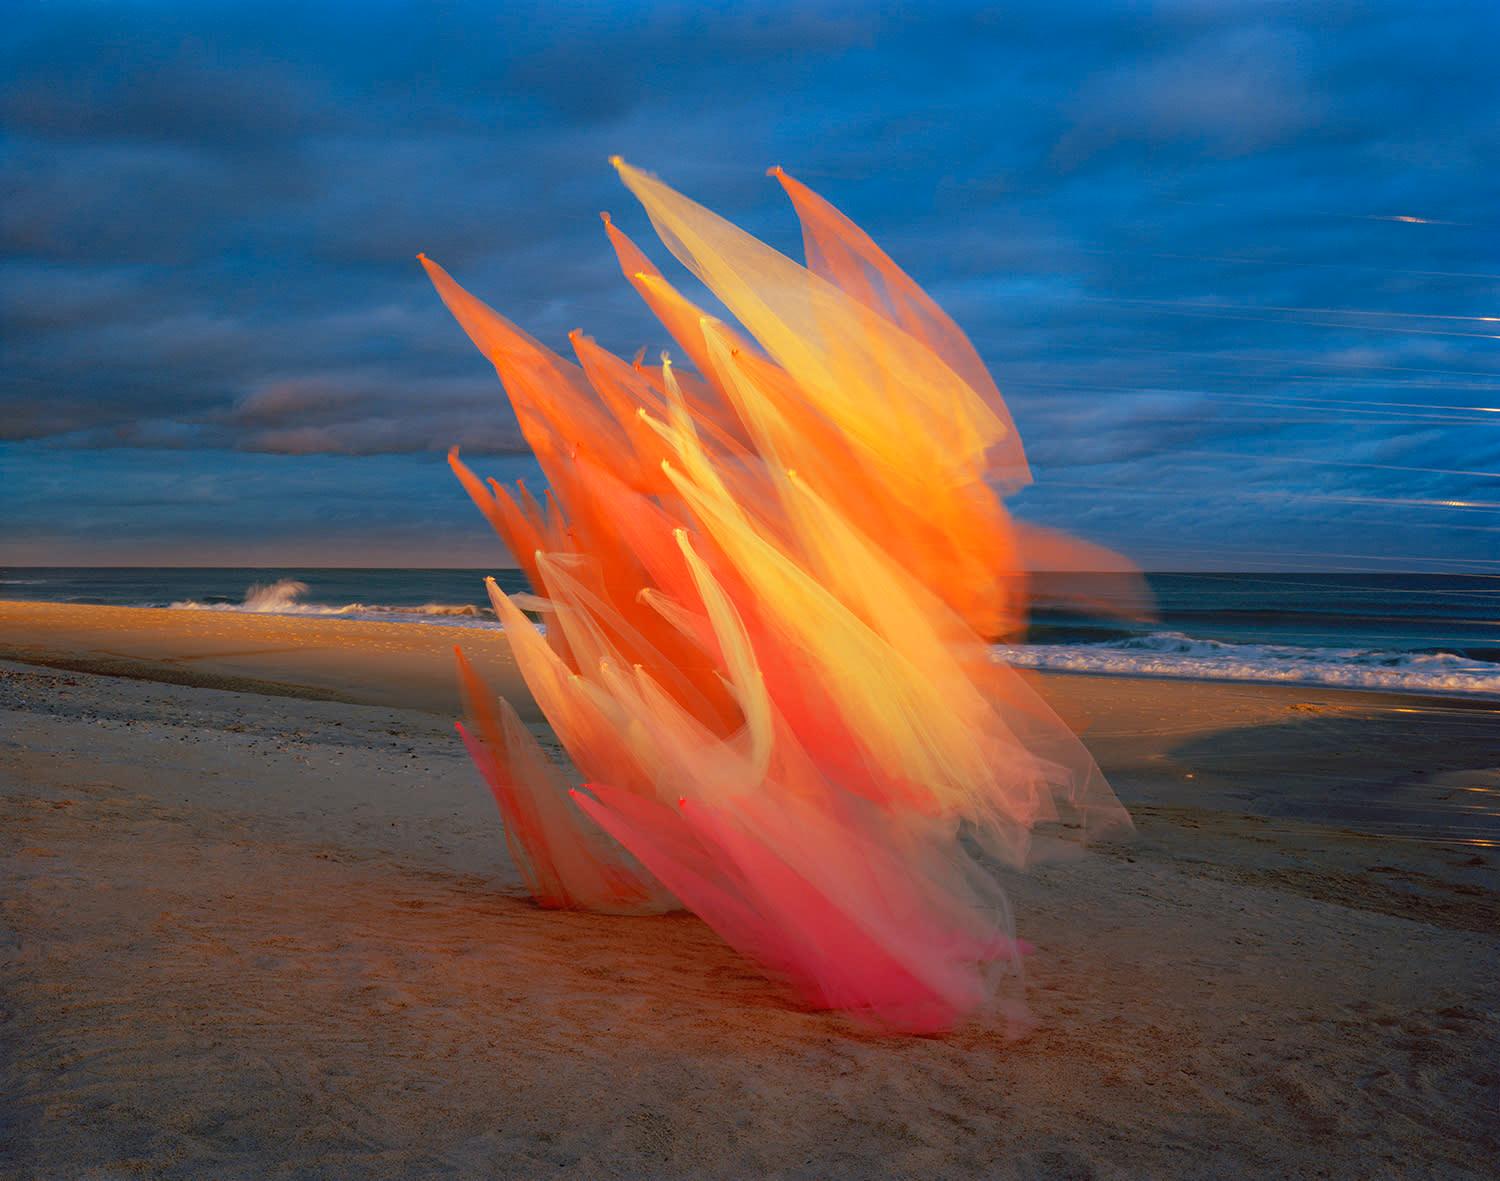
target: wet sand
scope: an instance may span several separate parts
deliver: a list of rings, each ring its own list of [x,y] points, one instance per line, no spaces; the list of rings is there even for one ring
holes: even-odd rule
[[[328,618],[0,601],[0,658],[44,666],[203,687],[362,704],[386,705],[456,716],[461,709],[453,668],[453,649],[458,643],[497,691],[511,698],[527,720],[541,720],[521,681],[507,642],[499,630],[408,624],[390,624]]]
[[[0,1176],[9,1177],[925,1177],[1484,1177],[1500,1149],[1500,718],[1495,705],[1305,689],[1078,677],[1044,677],[1042,688],[1083,733],[1140,825],[1136,839],[1008,881],[1022,933],[1039,946],[1027,969],[1035,1030],[1015,1043],[985,1020],[942,1038],[878,1038],[830,1014],[804,1012],[689,916],[629,920],[538,911],[523,898],[502,850],[492,808],[452,733],[451,645],[459,642],[504,692],[521,692],[502,636],[464,628],[0,603]]]

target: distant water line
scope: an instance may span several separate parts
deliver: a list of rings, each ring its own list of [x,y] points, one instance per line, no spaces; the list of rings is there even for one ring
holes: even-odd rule
[[[1158,619],[1134,624],[1049,607],[1049,583],[1087,580],[1088,575],[1038,577],[1038,609],[1022,642],[996,647],[1010,663],[1033,668],[1099,674],[1317,685],[1368,690],[1500,696],[1500,576],[1475,575],[1219,572],[1149,574],[1159,607]],[[10,568],[0,569],[0,598],[491,628],[499,627],[483,589],[483,569],[168,568]],[[492,572],[507,594],[530,590],[520,570],[502,568]]]

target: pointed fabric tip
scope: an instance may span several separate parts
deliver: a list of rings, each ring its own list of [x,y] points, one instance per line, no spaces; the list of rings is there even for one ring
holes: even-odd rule
[[[801,223],[806,266],[789,259],[615,154],[606,156],[668,250],[720,300],[722,319],[706,313],[673,286],[605,210],[598,212],[621,271],[685,355],[680,375],[660,342],[637,352],[631,371],[577,328],[570,332],[582,367],[566,362],[459,287],[424,254],[417,255],[445,302],[500,373],[543,475],[545,508],[524,486],[482,482],[450,452],[459,479],[545,597],[507,595],[492,576],[483,581],[526,684],[584,782],[567,782],[503,698],[465,671],[466,744],[498,803],[512,860],[541,906],[643,911],[676,896],[730,943],[818,1007],[834,1007],[886,1031],[940,1032],[974,1011],[1007,1010],[996,992],[1021,955],[998,882],[973,869],[957,825],[972,826],[986,848],[1017,868],[1030,858],[1032,825],[1054,820],[1079,831],[1121,811],[1086,751],[1014,669],[991,658],[990,635],[1010,635],[1024,618],[1027,562],[1063,545],[1014,521],[985,481],[998,470],[1008,485],[1025,483],[1024,456],[993,380],[962,331],[857,227],[778,164],[765,170],[789,195]]]
[[[416,258],[436,287],[442,279],[452,283],[451,278],[441,266],[424,253],[419,253]]]

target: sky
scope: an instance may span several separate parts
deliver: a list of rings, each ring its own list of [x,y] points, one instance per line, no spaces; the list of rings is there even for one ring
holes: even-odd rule
[[[501,566],[509,563],[443,463],[452,443],[485,475],[534,475],[497,380],[434,295],[414,256],[424,250],[469,288],[556,349],[576,326],[623,355],[667,341],[618,273],[596,214],[605,209],[676,279],[681,274],[606,161],[617,152],[790,254],[801,249],[796,221],[766,167],[781,164],[857,221],[956,318],[990,366],[1021,428],[1037,481],[1011,502],[1018,515],[1118,548],[1149,569],[1416,569],[1500,573],[1500,319],[1500,242],[1500,4],[1335,3],[685,4],[79,3],[11,0],[0,62],[0,558],[13,564]]]

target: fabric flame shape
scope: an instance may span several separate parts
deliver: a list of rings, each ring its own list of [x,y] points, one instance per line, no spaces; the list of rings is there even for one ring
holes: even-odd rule
[[[458,729],[498,803],[508,849],[540,906],[636,914],[684,906],[805,1001],[892,1031],[938,1032],[991,1007],[1021,1022],[1021,953],[999,876],[1089,838],[1127,831],[1130,821],[1082,744],[1017,671],[994,658],[990,644],[1024,632],[1029,570],[1042,566],[1107,571],[1139,591],[1133,568],[1111,551],[1012,519],[1002,500],[1031,479],[1016,427],[985,365],[959,327],[848,218],[779,168],[772,170],[801,219],[807,265],[798,264],[648,174],[611,160],[667,248],[729,312],[737,326],[695,307],[605,214],[603,220],[623,273],[695,370],[625,361],[573,331],[574,361],[554,353],[460,287],[438,264],[419,256],[441,298],[497,372],[548,484],[544,496],[480,479],[451,452],[451,468],[529,578],[536,596],[508,596],[486,581],[522,675],[584,783],[574,788],[509,705],[457,654],[468,722]]]

